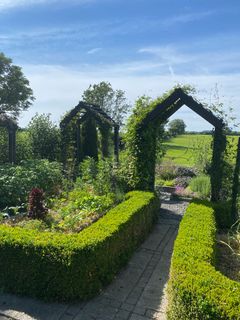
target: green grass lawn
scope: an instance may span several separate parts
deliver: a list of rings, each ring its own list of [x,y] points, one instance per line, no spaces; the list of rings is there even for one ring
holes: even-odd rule
[[[200,148],[205,155],[211,157],[211,147],[212,135],[185,135],[181,135],[171,139],[164,143],[164,145],[167,149],[166,154],[163,159],[163,164],[167,162],[171,162],[177,165],[187,166],[191,167],[195,165],[196,159],[196,154]],[[232,142],[236,148],[238,137],[236,136],[228,136],[228,140]]]

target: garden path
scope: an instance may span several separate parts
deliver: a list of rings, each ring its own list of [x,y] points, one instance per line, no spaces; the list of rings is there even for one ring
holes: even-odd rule
[[[162,320],[166,319],[166,309],[167,305],[166,290],[166,286],[168,279],[170,264],[174,241],[176,237],[180,220],[187,206],[187,202],[181,201],[171,201],[168,199],[163,199],[159,213],[158,222],[150,235],[143,244],[139,247],[126,267],[121,271],[113,282],[97,297],[87,302],[74,304],[45,303],[40,301],[28,298],[22,298],[14,295],[4,294],[0,294],[0,320],[10,320],[77,320],[115,320],[119,319],[138,320],[142,320],[155,319]]]

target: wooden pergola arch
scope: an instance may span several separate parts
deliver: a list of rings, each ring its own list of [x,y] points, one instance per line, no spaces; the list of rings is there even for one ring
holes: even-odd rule
[[[18,127],[15,121],[6,115],[4,114],[0,114],[0,127],[6,128],[6,129],[8,132],[8,158],[9,162],[13,164],[14,163],[16,162],[16,132],[18,128]]]
[[[119,125],[104,111],[98,106],[93,104],[90,104],[80,101],[78,105],[76,106],[69,112],[67,114],[60,123],[60,130],[63,137],[67,129],[69,123],[74,120],[76,128],[76,159],[78,164],[81,159],[80,149],[81,141],[81,126],[88,117],[93,117],[100,128],[104,125],[114,129],[114,151],[115,159],[118,163],[119,159]],[[66,147],[63,142],[62,147],[62,154],[63,164],[65,159],[66,151]]]
[[[189,95],[184,92],[181,88],[176,88],[167,98],[157,105],[155,107],[152,111],[148,113],[141,123],[139,127],[139,135],[143,137],[142,133],[146,130],[148,126],[152,126],[157,125],[164,122],[185,104],[188,107],[208,122],[215,128],[214,132],[213,145],[213,150],[211,170],[211,200],[216,202],[220,199],[220,195],[222,186],[223,164],[223,156],[226,146],[226,137],[224,131],[225,125],[223,120],[214,115],[211,111],[207,109],[200,103],[195,100]],[[148,182],[149,189],[154,189],[154,172],[149,172],[152,177]],[[154,161],[155,165],[155,159],[149,159],[149,161]]]

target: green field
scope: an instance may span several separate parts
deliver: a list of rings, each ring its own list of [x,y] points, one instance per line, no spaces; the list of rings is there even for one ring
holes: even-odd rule
[[[191,167],[196,165],[197,152],[198,154],[200,149],[203,156],[211,157],[211,147],[212,135],[196,135],[190,134],[188,135],[181,135],[177,137],[171,139],[164,143],[164,145],[166,148],[166,153],[163,159],[163,163],[169,162],[178,165],[187,166]],[[229,136],[228,139],[236,148],[238,137],[236,136]]]

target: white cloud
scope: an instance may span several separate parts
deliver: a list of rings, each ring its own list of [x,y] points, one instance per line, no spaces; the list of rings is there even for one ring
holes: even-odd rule
[[[89,55],[94,54],[102,50],[102,48],[97,47],[99,48],[94,48],[89,50],[88,52],[87,50],[87,54],[91,54]]]
[[[198,96],[200,100],[209,102],[211,89],[218,83],[220,95],[225,104],[235,107],[235,111],[239,114],[240,98],[239,88],[240,78],[240,73],[223,75],[217,74],[196,74],[192,75],[180,74],[170,74],[170,73],[159,75],[150,74],[146,75],[138,73],[141,63],[134,62],[133,65],[129,64],[112,66],[104,65],[100,67],[92,66],[79,66],[73,69],[59,66],[36,66],[28,65],[23,68],[24,72],[29,79],[35,94],[36,100],[30,110],[24,114],[20,121],[20,125],[25,126],[35,113],[52,113],[52,117],[55,121],[59,121],[60,117],[67,111],[74,107],[81,98],[82,93],[90,84],[97,83],[101,81],[109,81],[115,89],[121,89],[125,91],[128,99],[133,103],[136,98],[144,94],[149,95],[155,98],[178,83],[192,84],[198,88],[199,92]],[[183,108],[174,117],[183,118],[187,125],[188,130],[199,130],[208,129],[211,127],[204,120],[192,113],[189,109]],[[148,66],[142,66],[144,70]]]
[[[207,11],[203,12],[195,12],[183,14],[181,14],[174,16],[168,18],[162,21],[162,25],[168,27],[178,24],[182,23],[186,23],[194,21],[201,20],[207,17],[214,15],[217,12],[213,11]]]
[[[90,2],[94,0],[68,0],[70,1],[64,0],[0,0],[0,10],[6,10],[14,8],[22,7],[26,6],[30,6],[44,4],[50,4],[62,2],[67,2],[76,3],[80,4]]]

